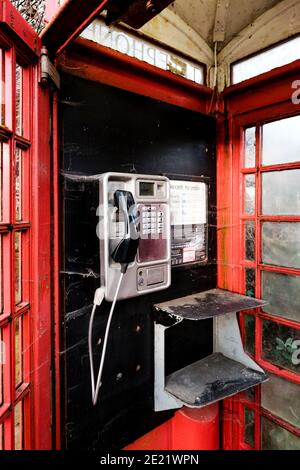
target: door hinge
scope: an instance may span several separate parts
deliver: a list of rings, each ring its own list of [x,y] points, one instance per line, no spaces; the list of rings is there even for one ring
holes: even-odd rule
[[[41,53],[40,62],[41,84],[46,87],[49,83],[49,81],[51,81],[59,91],[60,87],[60,76],[56,68],[49,58],[47,49],[43,46]]]

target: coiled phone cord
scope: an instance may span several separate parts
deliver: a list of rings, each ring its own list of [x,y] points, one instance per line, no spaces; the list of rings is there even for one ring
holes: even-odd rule
[[[100,363],[97,379],[96,388],[95,386],[95,382],[94,363],[93,358],[92,335],[93,331],[94,319],[97,307],[101,305],[103,301],[104,297],[104,289],[102,288],[97,289],[95,293],[94,302],[89,324],[88,342],[89,352],[90,369],[92,392],[92,400],[94,407],[98,403],[99,392],[101,385],[101,381],[105,359],[106,354],[107,346],[111,323],[113,316],[121,285],[128,266],[122,266],[121,275],[117,287],[114,298],[107,321]]]

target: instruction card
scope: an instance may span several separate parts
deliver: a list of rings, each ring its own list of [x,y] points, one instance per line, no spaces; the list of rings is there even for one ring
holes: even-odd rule
[[[194,263],[203,263],[207,261],[207,201],[208,187],[206,183],[202,182],[179,181],[171,181],[171,221],[172,243],[172,266]]]

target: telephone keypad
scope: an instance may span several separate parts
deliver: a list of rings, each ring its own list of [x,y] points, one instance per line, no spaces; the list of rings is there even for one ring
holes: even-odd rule
[[[161,209],[154,206],[145,206],[142,210],[142,235],[146,236],[153,235],[160,235],[163,233],[164,223],[164,213],[159,210]]]

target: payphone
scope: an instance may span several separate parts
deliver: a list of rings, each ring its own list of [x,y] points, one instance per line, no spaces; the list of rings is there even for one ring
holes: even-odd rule
[[[89,326],[89,351],[93,404],[97,404],[110,327],[115,307],[117,301],[147,294],[168,288],[171,283],[170,199],[170,184],[168,178],[160,176],[156,176],[116,173],[107,173],[99,176],[99,224],[96,231],[100,241],[100,272],[101,286],[95,293],[94,304]],[[93,358],[92,337],[94,319],[97,307],[101,305],[104,299],[112,303],[106,327],[97,381],[95,381]]]
[[[113,301],[121,267],[126,270],[126,281],[122,284],[118,296],[118,300],[129,298],[168,288],[171,282],[170,221],[170,183],[166,177],[116,173],[107,173],[100,177],[100,220],[98,228],[98,236],[100,240],[101,282],[105,289],[105,297],[107,301]]]

